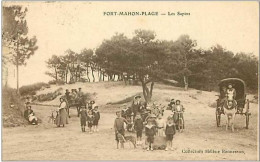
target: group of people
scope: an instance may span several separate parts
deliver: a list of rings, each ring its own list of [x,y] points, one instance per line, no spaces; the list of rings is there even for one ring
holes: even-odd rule
[[[80,123],[82,132],[83,132],[87,131],[85,130],[86,124],[86,122],[89,129],[89,133],[97,132],[99,131],[98,129],[98,125],[100,118],[100,113],[98,109],[98,106],[96,105],[92,107],[95,107],[93,108],[90,107],[87,109],[88,106],[86,106],[82,109],[81,110],[79,116],[80,114]],[[93,101],[92,103],[94,104]]]
[[[117,149],[119,143],[118,134],[125,135],[125,124],[127,128],[127,126],[132,125],[136,133],[137,141],[137,145],[142,145],[142,135],[144,130],[146,137],[146,141],[148,145],[146,150],[153,150],[154,136],[166,136],[166,151],[172,148],[172,143],[173,137],[176,132],[176,124],[179,117],[183,117],[183,113],[181,115],[177,115],[179,112],[184,112],[184,107],[180,104],[180,100],[176,100],[176,103],[173,98],[168,106],[169,106],[172,111],[171,115],[167,117],[166,121],[162,118],[164,111],[159,109],[157,103],[150,106],[139,104],[138,108],[135,103],[139,103],[140,99],[140,96],[136,96],[133,101],[132,108],[130,106],[127,110],[125,106],[122,111],[117,111],[116,113],[117,117],[114,122],[115,136],[117,143]],[[132,109],[132,120],[127,120],[127,114],[131,113]],[[143,114],[143,110],[147,110],[147,113]],[[138,98],[137,102],[136,101],[137,97]],[[154,111],[154,109],[158,111]],[[146,114],[145,116],[144,118],[144,114]],[[136,110],[136,114],[135,111],[133,111]]]
[[[90,133],[97,132],[98,130],[98,123],[100,119],[100,113],[96,104],[94,100],[91,101],[83,104],[82,103],[81,108],[79,114],[80,120],[80,124],[82,132],[86,132],[86,125],[88,126],[89,130]],[[60,105],[58,109],[55,111],[57,111],[56,122],[55,122],[58,127],[63,126],[64,128],[65,124],[68,124],[68,114],[67,110],[69,109],[68,106],[68,102],[74,100],[78,99],[84,96],[82,90],[81,92],[81,88],[78,88],[78,93],[76,89],[71,89],[71,95],[67,88],[65,94],[65,96],[60,98]]]
[[[71,89],[71,91],[70,93],[68,89],[66,89],[65,96],[67,101],[69,102],[73,101],[77,102],[82,99],[84,98],[84,94],[81,89],[82,88],[78,88],[78,92],[77,89]]]

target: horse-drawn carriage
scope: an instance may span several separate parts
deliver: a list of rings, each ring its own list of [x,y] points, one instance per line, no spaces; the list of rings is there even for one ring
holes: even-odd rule
[[[66,102],[68,106],[67,111],[70,118],[70,114],[69,109],[73,107],[75,107],[77,110],[77,115],[79,118],[79,115],[81,108],[86,106],[86,104],[85,100],[83,96],[81,97],[74,98],[70,98],[68,99],[64,96]]]
[[[236,107],[235,105],[236,110],[235,114],[245,115],[246,119],[246,129],[248,129],[249,123],[249,117],[251,114],[249,111],[249,101],[250,100],[246,99],[246,93],[245,95],[246,89],[246,85],[244,81],[240,79],[236,78],[228,78],[220,81],[220,83],[218,84],[220,92],[219,98],[217,99],[216,116],[216,123],[218,128],[220,125],[221,118],[221,114],[225,114],[224,113],[225,102],[226,104],[228,101],[227,97],[225,94],[224,90],[228,85],[232,85],[236,92],[236,94],[234,98]]]

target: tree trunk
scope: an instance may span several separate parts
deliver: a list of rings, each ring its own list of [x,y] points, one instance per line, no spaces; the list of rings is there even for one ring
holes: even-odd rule
[[[152,94],[153,90],[154,82],[151,83],[150,90],[149,89],[147,86],[147,83],[144,82],[144,78],[141,79],[140,77],[141,84],[142,82],[143,93],[146,103],[150,103],[151,102]]]
[[[17,60],[16,66],[17,76],[17,94],[19,94],[19,72],[18,59]],[[17,55],[17,57],[18,57],[18,56]]]
[[[55,69],[55,77],[57,83],[58,77],[56,66]]]
[[[100,81],[100,68],[98,66],[97,71],[97,75]]]
[[[94,83],[95,81],[95,77],[93,71],[94,71],[92,67],[91,68],[93,80]]]
[[[87,67],[87,79],[89,83],[90,81],[89,74],[88,65]]]
[[[65,82],[67,85],[67,75],[68,73],[66,69],[65,74]]]
[[[150,88],[150,99],[152,96],[153,89],[154,85],[154,82],[152,82]]]
[[[189,90],[188,89],[188,77],[186,76],[184,76],[184,81],[185,91]]]

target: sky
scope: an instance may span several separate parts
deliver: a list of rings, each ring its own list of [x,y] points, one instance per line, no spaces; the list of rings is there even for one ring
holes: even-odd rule
[[[225,48],[235,53],[240,52],[252,53],[257,56],[259,55],[259,6],[258,2],[244,2],[240,1],[218,2],[197,2],[193,1],[179,2],[181,1],[174,2],[166,1],[162,2],[146,1],[133,2],[127,1],[123,2],[85,2],[81,1],[75,2],[64,1],[60,2],[12,2],[3,2],[3,5],[10,5],[14,4],[24,6],[28,8],[28,12],[26,16],[30,36],[36,36],[38,40],[37,44],[39,48],[31,58],[27,62],[27,66],[20,68],[20,85],[25,85],[40,82],[46,82],[52,79],[45,74],[47,70],[45,61],[53,55],[63,55],[67,48],[79,53],[83,48],[89,48],[93,49],[98,47],[104,39],[110,39],[116,32],[122,33],[131,38],[135,29],[146,29],[155,31],[157,35],[157,39],[172,40],[177,40],[180,35],[187,34],[193,39],[197,40],[198,46],[204,49],[207,49],[214,45],[219,44]],[[104,16],[104,12],[122,12],[121,11],[138,12],[160,12],[158,16]],[[11,87],[15,87],[15,71],[10,65],[9,72],[9,77],[12,77],[8,81]],[[167,16],[168,12],[175,13],[179,12],[191,14],[188,16]],[[165,13],[166,15],[159,15]]]

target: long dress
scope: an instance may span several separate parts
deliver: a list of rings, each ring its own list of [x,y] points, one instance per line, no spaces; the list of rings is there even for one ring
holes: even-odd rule
[[[68,114],[65,108],[67,107],[66,102],[64,101],[60,104],[59,111],[56,121],[56,125],[58,126],[68,124]]]

